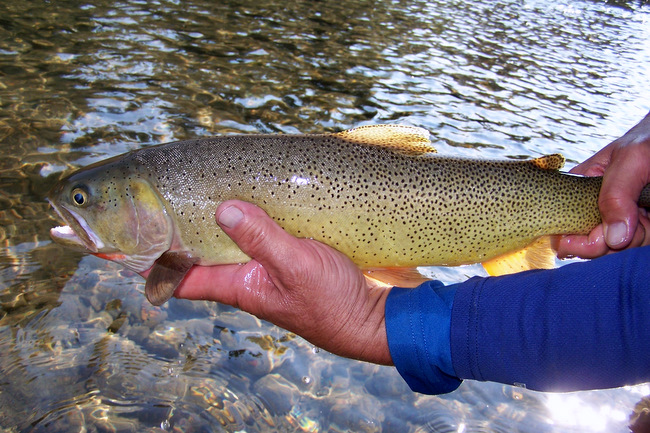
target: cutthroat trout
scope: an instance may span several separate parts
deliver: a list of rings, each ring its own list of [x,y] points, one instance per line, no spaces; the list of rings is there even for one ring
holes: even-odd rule
[[[245,262],[249,260],[214,221],[215,209],[224,200],[239,199],[259,205],[289,233],[322,241],[344,253],[364,270],[413,269],[418,266],[455,265],[483,262],[492,274],[553,266],[553,251],[539,238],[550,234],[585,234],[601,222],[597,201],[602,179],[570,175],[558,171],[564,160],[560,154],[524,161],[486,161],[436,155],[425,129],[395,125],[364,126],[339,133],[315,135],[235,135],[169,143],[144,148],[88,166],[61,180],[47,197],[67,226],[52,228],[53,240],[117,262],[139,273],[152,267],[144,291],[151,304],[160,305],[167,301],[192,265],[210,265]],[[645,189],[642,205],[650,203],[650,196]],[[381,271],[371,275],[381,280]]]

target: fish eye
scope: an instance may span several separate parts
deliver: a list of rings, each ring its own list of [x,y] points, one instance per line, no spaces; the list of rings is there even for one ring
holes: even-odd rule
[[[79,187],[74,187],[71,193],[71,197],[74,204],[80,207],[86,205],[88,202],[88,193],[83,188]]]

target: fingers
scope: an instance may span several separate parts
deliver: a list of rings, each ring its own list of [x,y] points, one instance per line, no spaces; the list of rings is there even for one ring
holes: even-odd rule
[[[599,257],[608,253],[610,249],[605,240],[602,223],[600,224],[587,235],[570,235],[558,236],[554,238],[553,244],[559,258],[579,257],[589,259]],[[571,169],[570,173],[586,176],[603,176],[611,160],[611,155],[616,142],[613,142],[586,160]]]
[[[561,236],[557,238],[557,242],[554,246],[557,252],[557,256],[562,259],[572,257],[580,257],[586,259],[592,259],[607,254],[610,250],[604,239],[603,227],[602,224],[593,229],[588,235],[577,235]]]
[[[650,232],[647,217],[644,210],[639,208],[638,203],[639,196],[645,184],[650,183],[650,114],[621,137],[614,141],[591,157],[571,170],[572,173],[590,176],[604,176],[598,203],[603,223],[587,236],[564,236],[556,241],[558,257],[578,256],[585,258],[593,258],[616,250],[650,244]]]
[[[183,299],[213,301],[238,307],[238,292],[237,288],[240,284],[238,282],[244,280],[245,276],[260,271],[261,266],[255,262],[250,262],[242,265],[236,264],[207,267],[203,266],[194,266],[186,275],[184,279],[174,293],[175,297]]]
[[[555,237],[553,245],[559,259],[574,257],[578,257],[586,259],[593,259],[617,250],[610,248],[606,242],[602,224],[593,229],[589,235],[568,235]],[[642,246],[650,245],[650,221],[647,217],[645,210],[639,209],[638,223],[631,240],[626,248],[630,248]]]
[[[598,203],[603,222],[587,236],[563,236],[556,243],[558,257],[563,258],[574,256],[589,259],[595,258],[616,250],[650,244],[650,230],[645,229],[648,225],[644,210],[640,209],[637,202],[641,191],[650,177],[650,152],[648,148],[628,145],[617,148],[605,173]],[[597,175],[602,168],[600,164],[607,158],[597,154],[597,158],[587,160],[575,171]]]
[[[637,231],[639,216],[639,210],[637,202],[641,191],[650,177],[650,151],[648,146],[638,146],[629,144],[618,148],[614,151],[611,163],[608,167],[603,179],[603,184],[599,197],[599,207],[603,221],[605,241],[611,249],[621,249],[627,247],[641,236]]]

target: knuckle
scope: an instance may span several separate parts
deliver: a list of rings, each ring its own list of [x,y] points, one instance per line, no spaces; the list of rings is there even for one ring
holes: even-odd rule
[[[265,248],[268,235],[268,231],[263,224],[252,224],[248,223],[243,226],[238,234],[238,245],[245,251],[243,252],[256,251]]]

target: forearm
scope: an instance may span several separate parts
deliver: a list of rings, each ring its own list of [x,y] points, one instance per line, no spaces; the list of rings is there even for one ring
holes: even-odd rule
[[[569,265],[550,271],[533,271],[525,274],[471,281],[456,293],[452,315],[451,344],[455,370],[460,377],[514,384],[519,383],[536,390],[563,391],[613,387],[650,380],[650,289],[649,248],[637,248],[591,261]]]
[[[390,352],[400,346],[401,353],[392,359],[409,384],[419,392],[439,393],[452,391],[449,380],[445,386],[436,387],[436,383],[447,376],[522,385],[535,390],[562,391],[614,387],[650,380],[650,282],[650,248],[637,248],[592,261],[568,265],[551,271],[536,271],[494,278],[476,278],[445,288],[445,293],[454,292],[449,319],[438,320],[437,327],[449,326],[449,349],[443,347],[442,352],[449,351],[453,372],[447,371],[448,360],[440,361],[430,345],[415,333],[403,338],[419,348],[407,353],[408,344],[395,345],[391,338],[396,323],[405,323],[405,319],[396,320],[397,296],[389,295],[386,312]],[[426,347],[428,358],[432,364],[426,379],[417,381],[409,378],[418,375],[417,366],[403,361],[413,358]],[[419,309],[410,320],[415,323],[422,318],[425,301],[410,306]],[[435,292],[441,287],[428,284],[428,290]],[[438,371],[438,378],[433,378],[430,371]],[[435,294],[442,300],[448,295]],[[444,317],[444,313],[437,312],[437,317]],[[439,308],[445,302],[437,302]]]

